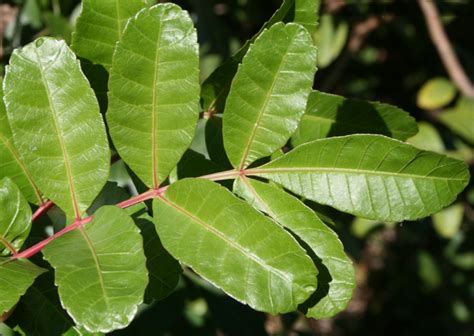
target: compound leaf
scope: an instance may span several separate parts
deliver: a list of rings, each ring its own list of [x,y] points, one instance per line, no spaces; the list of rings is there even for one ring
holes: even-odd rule
[[[79,63],[74,54],[63,41],[58,41],[51,38],[40,38],[21,49],[16,49],[13,53],[6,71],[5,84],[5,99],[8,117],[16,147],[23,158],[32,176],[46,197],[50,199],[68,214],[79,218],[92,202],[106,182],[109,173],[110,153],[104,124],[100,114],[97,101],[87,80],[81,71]]]
[[[18,187],[7,177],[4,177],[0,182],[0,255],[8,255],[19,250],[27,238],[31,228],[31,219],[32,215],[30,207],[28,203],[21,193]]]
[[[121,40],[123,30],[128,19],[146,6],[145,0],[83,0],[81,13],[76,22],[76,29],[72,36],[72,48],[76,54],[93,62],[93,63],[100,64],[109,69],[112,63],[112,59],[115,48],[116,42]]]
[[[299,125],[298,129],[292,137],[292,144],[295,146],[311,141],[328,137],[347,135],[358,133],[380,134],[395,138],[403,141],[415,135],[418,131],[416,120],[406,112],[394,106],[387,104],[353,99],[349,99],[339,96],[317,91],[313,91],[309,97],[305,113]]]
[[[129,21],[115,52],[109,83],[109,107],[107,118],[112,139],[120,156],[148,187],[158,187],[174,168],[192,140],[199,113],[199,67],[197,36],[191,19],[187,13],[174,4],[161,4],[143,10]]]
[[[127,326],[133,318],[137,311],[137,307],[143,300],[143,296],[148,280],[145,257],[143,250],[143,242],[138,229],[124,210],[114,206],[106,206],[97,210],[92,221],[77,229],[69,232],[51,242],[44,250],[44,255],[54,268],[60,298],[63,306],[76,323],[82,326],[91,332],[107,332]]]
[[[318,278],[318,288],[308,302],[304,304],[307,316],[319,319],[333,316],[345,309],[352,296],[352,292],[355,286],[355,275],[351,260],[345,254],[342,244],[335,233],[309,208],[300,201],[279,188],[253,179],[243,177],[235,180],[234,191],[259,210],[269,215],[278,223],[288,229],[304,241],[316,256],[314,260],[320,271]],[[327,275],[322,270],[324,266],[327,270]],[[323,267],[317,264],[322,263]]]
[[[41,193],[40,192],[14,145],[13,138],[9,123],[7,117],[5,106],[3,100],[3,90],[0,82],[0,178],[7,177],[11,178],[19,188],[28,201],[34,204],[38,204],[42,203]]]
[[[275,314],[294,310],[314,292],[317,282],[317,271],[311,260],[293,238],[275,223],[254,209],[244,201],[237,198],[226,189],[213,182],[202,179],[185,179],[172,184],[162,197],[154,200],[154,216],[156,228],[164,246],[172,255],[233,297],[257,310],[265,311]]]
[[[27,260],[19,259],[21,260],[11,260],[7,258],[0,257],[0,316],[7,312],[17,303],[20,298],[33,283],[36,277],[47,270],[39,267]]]
[[[286,188],[309,199],[361,217],[386,221],[414,220],[436,212],[454,201],[456,197],[465,187],[469,180],[469,173],[465,163],[440,154],[419,150],[405,143],[378,135],[355,135],[318,140],[302,145],[285,155],[259,168],[247,170],[247,174],[268,178],[282,185]]]
[[[270,155],[285,144],[291,135],[296,129],[303,114],[312,85],[316,67],[316,49],[312,43],[311,37],[303,26],[292,23],[286,25],[279,23],[264,31],[249,49],[233,81],[226,104],[223,122],[224,145],[230,161],[235,168],[242,169],[258,159]]]

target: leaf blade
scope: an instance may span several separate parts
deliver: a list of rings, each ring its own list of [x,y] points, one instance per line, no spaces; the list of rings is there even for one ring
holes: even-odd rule
[[[308,142],[328,137],[348,135],[356,133],[380,134],[404,141],[413,136],[417,133],[418,129],[415,119],[406,112],[392,105],[346,98],[339,96],[317,91],[312,91],[309,98],[305,113],[299,125],[298,129],[292,137],[292,144],[295,146]]]
[[[334,231],[324,224],[314,212],[300,201],[282,190],[271,185],[252,179],[242,177],[235,180],[234,191],[249,202],[253,206],[273,218],[276,222],[290,230],[306,243],[321,261],[315,260],[317,267],[319,262],[327,268],[330,279],[325,279],[325,274],[320,272],[318,276],[318,289],[308,301],[310,302],[304,304],[307,316],[319,319],[333,316],[346,308],[352,296],[352,292],[355,286],[355,275],[352,263],[345,253],[342,244]],[[329,286],[326,294],[322,287]]]
[[[4,177],[10,177],[18,186],[29,202],[38,205],[43,202],[40,192],[19,154],[14,146],[12,132],[7,118],[6,109],[3,100],[3,89],[1,84],[0,86],[0,164],[0,179]]]
[[[44,250],[45,257],[55,269],[56,282],[62,304],[76,323],[83,326],[91,332],[106,332],[125,327],[131,322],[137,310],[137,306],[143,301],[143,296],[148,280],[143,249],[143,243],[139,231],[125,211],[114,206],[104,206],[96,212],[92,221],[79,229],[71,231],[50,243]]]
[[[13,261],[6,258],[0,257],[0,281],[2,284],[0,287],[0,315],[2,315],[12,308],[17,303],[20,298],[33,283],[36,277],[46,271],[27,260],[15,260]]]
[[[128,19],[134,15],[140,10],[146,6],[146,2],[142,0],[107,0],[103,1],[85,0],[82,3],[82,9],[80,15],[77,20],[76,29],[72,36],[72,48],[76,54],[89,60],[96,64],[100,64],[109,69],[112,63],[112,58],[116,42],[121,40],[122,32]]]
[[[94,94],[81,70],[76,57],[63,41],[57,41],[51,38],[40,38],[21,49],[15,49],[6,72],[5,83],[5,99],[8,117],[17,149],[24,159],[28,168],[44,195],[60,207],[69,215],[79,218],[92,202],[106,182],[109,173],[110,155],[104,124],[99,112],[98,104]],[[34,124],[34,132],[30,131]]]
[[[271,154],[284,145],[291,135],[295,131],[304,111],[307,99],[311,89],[316,68],[316,50],[308,33],[302,26],[290,23],[286,25],[282,24],[273,25],[270,29],[263,32],[249,49],[232,83],[227,101],[223,119],[224,146],[230,161],[235,168],[242,169],[258,159]]]
[[[32,215],[30,207],[26,200],[21,193],[18,187],[7,177],[0,180],[0,248],[3,244],[4,249],[0,251],[0,255],[9,255],[14,251],[18,251],[22,246],[29,234],[31,227],[31,219]]]
[[[158,187],[176,165],[191,142],[198,117],[199,107],[199,81],[197,36],[192,21],[187,13],[174,4],[161,4],[142,11],[129,22],[115,53],[109,84],[109,109],[107,119],[113,141],[121,157],[148,187]]]
[[[184,179],[171,185],[162,198],[154,200],[155,225],[165,248],[178,259],[193,268],[200,274],[238,300],[248,304],[255,309],[274,313],[294,310],[298,304],[305,300],[315,288],[317,272],[310,259],[292,238],[277,225],[215,183],[200,179]],[[272,243],[269,238],[273,238],[278,244]],[[205,241],[209,248],[202,248]],[[186,244],[181,243],[186,238]]]
[[[407,144],[378,135],[354,135],[313,141],[298,147],[284,156],[259,168],[246,170],[248,174],[268,178],[282,185],[292,191],[309,199],[361,217],[386,221],[397,221],[421,218],[437,211],[454,201],[456,195],[464,189],[469,180],[469,172],[463,162],[435,153],[419,150]]]

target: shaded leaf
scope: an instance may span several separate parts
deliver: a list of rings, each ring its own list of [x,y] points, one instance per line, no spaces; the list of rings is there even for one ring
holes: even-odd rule
[[[316,70],[316,50],[308,33],[302,26],[291,23],[286,25],[279,23],[266,30],[258,37],[245,56],[233,81],[226,105],[223,121],[224,147],[231,163],[235,168],[242,169],[258,159],[270,155],[285,144],[291,135],[295,131],[302,116],[312,86],[314,74]]]
[[[199,111],[199,67],[197,37],[192,21],[188,14],[175,5],[167,3],[158,5],[142,11],[129,21],[115,52],[109,83],[109,109],[107,113],[107,119],[114,144],[121,157],[127,164],[148,187],[158,187],[166,178],[192,141]]]
[[[292,137],[292,144],[295,146],[311,141],[328,137],[354,134],[358,133],[381,134],[401,140],[405,140],[417,133],[418,129],[415,119],[406,112],[392,105],[353,99],[349,99],[339,96],[317,91],[313,91],[309,97],[305,113],[296,132]]]
[[[44,254],[55,270],[55,278],[62,304],[74,321],[91,332],[107,332],[127,326],[133,318],[137,311],[137,307],[143,300],[143,296],[148,280],[142,239],[132,220],[123,209],[113,206],[106,206],[97,210],[92,221],[77,229],[69,232],[51,242],[44,250]]]
[[[27,260],[19,259],[21,260],[10,260],[7,258],[0,257],[0,316],[8,311],[17,303],[20,298],[33,283],[36,277],[47,270],[39,267]]]
[[[243,177],[235,180],[234,192],[246,199],[254,207],[272,217],[275,221],[291,231],[307,244],[316,257],[312,258],[320,271],[318,275],[318,288],[310,300],[303,305],[307,316],[319,319],[333,316],[345,309],[352,296],[352,292],[355,286],[355,275],[351,260],[345,255],[343,246],[338,237],[314,212],[299,200],[284,191],[269,184]],[[327,274],[321,270],[327,268]]]
[[[284,156],[261,167],[247,170],[247,175],[255,175],[270,179],[290,190],[309,199],[361,217],[386,221],[400,221],[406,219],[414,220],[436,212],[453,202],[458,194],[464,189],[469,180],[469,172],[465,163],[439,154],[420,150],[398,141],[378,135],[353,135],[319,140],[299,146]]]
[[[0,182],[0,256],[12,254],[13,251],[18,251],[22,246],[29,234],[31,227],[31,219],[32,215],[30,207],[18,188],[9,178],[5,177]]]
[[[235,197],[226,189],[211,181],[200,179],[184,179],[171,185],[162,198],[154,199],[154,217],[156,228],[164,246],[172,255],[233,297],[257,310],[269,311],[273,314],[292,311],[316,289],[316,279],[317,271],[311,260],[293,238],[275,223],[255,210],[245,202]]]
[[[145,0],[103,0],[99,1],[93,0],[83,0],[81,13],[77,20],[75,30],[72,36],[72,48],[76,54],[89,60],[96,64],[100,64],[107,68],[110,68],[115,47],[117,41],[120,41],[122,37],[122,32],[128,19],[135,15],[138,11],[147,6]]]
[[[440,108],[450,103],[454,98],[456,94],[456,89],[454,85],[448,80],[442,77],[436,77],[426,82],[423,86],[418,92],[417,97],[417,105],[421,108],[430,110]]]
[[[7,68],[5,80],[5,99],[8,117],[17,149],[24,159],[34,179],[46,197],[50,199],[65,211],[67,215],[79,218],[92,202],[106,182],[109,173],[110,155],[105,129],[94,94],[80,68],[79,61],[63,41],[58,41],[51,38],[39,38],[35,42],[14,51]]]
[[[54,277],[53,272],[49,272],[38,277],[34,283],[26,292],[15,309],[14,313],[8,321],[12,320],[19,325],[21,329],[26,335],[37,336],[47,335],[52,336],[61,335],[73,326],[73,322],[61,306],[56,288],[54,284]]]
[[[14,145],[11,131],[6,112],[5,106],[3,100],[3,90],[0,82],[0,179],[7,176],[15,182],[29,202],[37,205],[42,202],[41,194],[33,180],[29,172]]]
[[[149,282],[145,292],[145,302],[150,303],[154,300],[161,300],[165,298],[174,291],[177,285],[181,274],[182,274],[182,269],[178,261],[171,256],[164,248],[156,232],[155,226],[152,221],[153,219],[147,215],[142,215],[134,221],[140,229],[144,243],[144,250],[147,261],[146,263],[149,275]]]

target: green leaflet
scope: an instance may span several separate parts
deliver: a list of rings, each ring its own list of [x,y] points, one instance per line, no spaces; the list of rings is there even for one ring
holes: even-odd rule
[[[245,202],[235,197],[226,189],[213,182],[202,179],[185,179],[172,184],[162,197],[154,200],[154,216],[156,228],[164,246],[172,255],[233,297],[257,310],[265,311],[275,314],[295,310],[299,304],[306,300],[316,288],[317,280],[317,271],[311,260],[293,238],[275,223],[251,207]]]
[[[21,191],[28,201],[37,205],[42,203],[41,194],[34,182],[29,172],[16,149],[14,146],[12,135],[6,112],[5,106],[3,102],[3,89],[0,82],[0,179],[7,176],[11,178],[19,187]]]
[[[284,0],[280,7],[264,25],[260,31],[250,40],[249,40],[237,51],[235,55],[222,64],[203,82],[201,89],[201,94],[203,109],[206,111],[216,111],[223,112],[225,103],[231,84],[232,80],[237,70],[238,66],[251,44],[261,33],[265,28],[269,28],[274,24],[283,20],[294,13],[294,6],[295,0]]]
[[[307,310],[305,315],[319,319],[333,316],[345,309],[352,296],[352,292],[355,286],[355,275],[351,260],[346,255],[342,244],[335,233],[319,219],[316,214],[299,200],[280,189],[262,182],[244,177],[236,179],[233,191],[245,199],[257,209],[267,214],[280,224],[294,233],[309,246],[316,256],[315,261],[320,271],[318,278],[318,289],[304,305]],[[323,272],[319,262],[327,269],[328,274]]]
[[[456,88],[453,83],[449,80],[443,77],[437,77],[431,79],[424,84],[422,88],[418,91],[417,98],[417,104],[420,108],[427,109],[438,109],[448,104],[455,98],[456,94]]]
[[[36,277],[47,270],[39,267],[27,260],[9,260],[6,258],[0,257],[0,316],[11,309],[16,304],[20,298],[33,283]]]
[[[300,146],[282,157],[259,168],[247,170],[247,175],[261,176],[273,180],[288,189],[309,199],[361,217],[386,221],[412,220],[426,216],[441,209],[455,200],[457,194],[461,192],[468,183],[469,175],[466,164],[460,161],[435,153],[419,150],[407,144],[378,135],[355,135],[318,140]]]
[[[116,42],[121,40],[122,36],[122,32],[128,19],[133,16],[143,8],[147,6],[146,1],[142,0],[83,0],[81,13],[77,20],[75,30],[72,36],[72,48],[76,54],[89,60],[96,64],[100,64],[109,69],[112,63],[112,59],[115,48]]]
[[[30,206],[17,187],[7,176],[0,181],[0,256],[4,256],[12,254],[13,251],[18,251],[22,246],[29,234],[31,227],[31,219],[32,215]]]
[[[174,4],[160,4],[148,9],[143,10],[129,22],[118,45],[114,56],[109,85],[109,107],[107,118],[112,139],[121,157],[147,186],[156,188],[168,176],[192,141],[199,113],[199,72],[198,47],[196,33],[191,19],[187,13]]]
[[[226,105],[223,121],[224,146],[230,161],[235,168],[242,169],[258,159],[270,155],[284,145],[297,128],[304,111],[312,85],[316,67],[316,50],[308,33],[302,26],[292,23],[286,25],[279,23],[264,31],[249,49],[233,81]]]
[[[46,197],[50,199],[70,216],[80,217],[97,195],[106,181],[109,173],[110,155],[105,129],[94,94],[80,68],[78,61],[73,53],[63,41],[57,41],[51,38],[40,38],[23,48],[14,50],[7,69],[4,86],[7,112],[16,147],[23,158],[32,176]]]
[[[54,284],[54,272],[47,272],[37,278],[31,287],[30,286],[16,307],[13,314],[9,319],[19,326],[25,335],[31,336],[56,335],[63,335],[67,330],[73,326],[73,322],[69,317],[66,312],[61,306],[56,286]]]
[[[474,128],[473,124],[474,118],[474,99],[466,97],[461,97],[458,101],[455,107],[447,110],[439,114],[440,121],[448,127],[454,132],[461,136],[470,143],[474,145]]]
[[[295,146],[315,140],[333,136],[350,135],[348,134],[359,133],[380,134],[395,138],[403,141],[416,134],[418,130],[416,120],[406,112],[394,106],[376,102],[371,102],[353,99],[348,99],[341,96],[334,95],[317,91],[313,91],[309,97],[305,113],[299,125],[298,129],[292,137],[292,144]]]
[[[80,228],[69,232],[50,243],[44,250],[45,257],[55,269],[56,282],[62,304],[76,323],[84,327],[91,332],[107,332],[127,326],[133,318],[137,310],[137,306],[143,301],[143,296],[148,280],[143,249],[143,242],[138,229],[124,210],[114,206],[106,206],[101,208],[96,212],[92,221]]]
[[[317,23],[319,14],[320,0],[295,0],[295,7],[294,22],[298,23],[305,27],[313,37],[316,31],[317,27]]]

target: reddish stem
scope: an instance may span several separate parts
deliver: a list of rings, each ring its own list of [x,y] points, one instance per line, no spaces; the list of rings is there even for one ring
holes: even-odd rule
[[[44,240],[29,248],[24,251],[13,256],[12,259],[28,258],[39,252],[47,245],[52,241],[57,238],[67,233],[68,232],[73,230],[92,221],[93,217],[94,216],[90,216],[84,219],[77,220],[72,224],[59,231],[52,236]]]
[[[22,258],[28,258],[39,252],[52,241],[61,236],[92,221],[93,217],[92,215],[84,219],[77,219],[70,225],[59,231],[54,235],[19,253],[13,253],[12,259],[14,260]],[[122,208],[126,208],[147,200],[159,197],[168,189],[169,185],[157,189],[153,189],[127,200],[117,204],[118,207]],[[216,181],[236,178],[247,173],[245,170],[237,171],[233,170],[202,176],[199,178],[204,178],[209,180]],[[40,206],[33,216],[33,221],[44,213],[54,205],[52,201],[49,201],[41,206]]]
[[[32,217],[32,221],[34,222],[35,221],[41,216],[54,206],[54,203],[51,201],[47,201],[47,202],[41,205],[40,206],[35,212]]]

